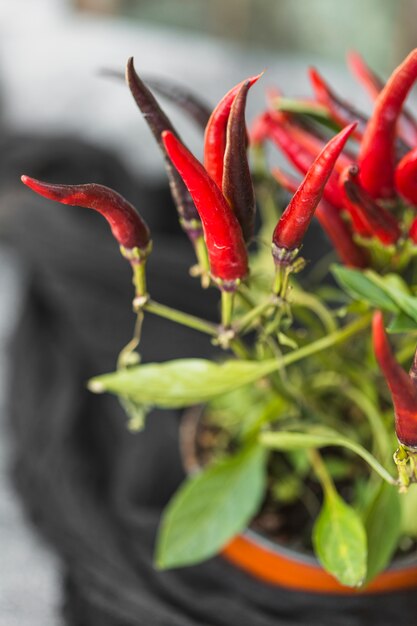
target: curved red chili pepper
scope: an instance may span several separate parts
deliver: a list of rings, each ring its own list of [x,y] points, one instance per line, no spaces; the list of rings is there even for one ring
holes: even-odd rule
[[[375,107],[364,134],[358,159],[360,170],[360,184],[374,198],[395,198],[395,182],[394,178],[395,166],[395,146],[397,122],[402,110],[404,102],[417,77],[417,48],[408,55],[408,57],[396,69],[376,99]]]
[[[276,263],[287,263],[291,253],[299,248],[319,202],[323,194],[324,189],[338,157],[342,151],[349,137],[355,129],[356,124],[351,124],[328,142],[309,169],[303,181],[278,222],[273,235],[273,252]]]
[[[349,267],[366,268],[369,264],[366,252],[362,249],[354,242],[350,228],[340,215],[340,211],[322,198],[315,211],[315,216],[324,230],[342,262]],[[272,173],[278,183],[290,193],[295,193],[299,186],[300,182],[278,168],[273,168]]]
[[[346,197],[346,205],[347,210],[356,211],[360,216],[367,229],[385,245],[395,244],[401,236],[401,230],[395,218],[385,209],[377,204],[369,194],[358,185],[359,171],[358,166],[351,166],[345,170],[341,177],[340,182],[344,189]]]
[[[417,207],[417,149],[416,147],[404,156],[397,166],[395,172],[395,182],[397,190],[403,197]]]
[[[69,205],[90,208],[102,214],[109,224],[113,235],[120,245],[128,251],[138,249],[142,258],[150,252],[150,231],[146,224],[134,207],[117,192],[107,187],[97,184],[68,185],[47,183],[23,175],[21,179],[24,184],[43,197]]]
[[[415,380],[416,374],[416,369],[415,360],[409,376],[403,369],[397,361],[394,356],[385,331],[383,317],[381,312],[377,311],[374,315],[373,320],[373,339],[374,351],[378,362],[390,389],[394,406],[395,418],[395,427],[398,440],[404,445],[413,448],[417,448],[417,388]]]
[[[165,161],[167,173],[170,185],[170,190],[180,218],[180,223],[192,241],[199,237],[202,231],[198,214],[191,197],[182,180],[166,155],[164,147],[161,139],[161,133],[165,130],[169,130],[174,133],[177,134],[169,119],[159,105],[153,95],[135,71],[133,56],[127,61],[126,72],[126,80],[132,95],[151,131],[161,148],[165,157]]]
[[[249,82],[249,88],[260,78],[262,74],[246,79],[235,86],[222,98],[213,111],[208,122],[205,133],[204,144],[204,165],[207,172],[221,190],[222,189],[223,179],[223,169],[224,155],[226,147],[227,127],[230,111],[232,107],[234,99],[244,83]]]
[[[384,83],[380,78],[366,63],[360,54],[355,51],[350,51],[347,56],[348,65],[355,78],[362,84],[373,100],[375,100],[384,87]],[[409,110],[404,107],[401,114],[400,127],[400,133],[404,141],[413,144],[417,141],[417,122]],[[399,145],[399,153],[403,152],[408,146]]]
[[[317,151],[313,153],[312,148],[308,149],[303,145],[300,145],[299,139],[299,135],[295,136],[292,128],[287,125],[279,124],[276,116],[274,119],[270,118],[268,122],[269,126],[268,136],[284,153],[291,162],[301,173],[305,175],[313,164]],[[332,172],[323,191],[324,196],[328,201],[339,209],[343,209],[343,195],[339,187],[338,176]]]
[[[311,67],[309,70],[309,78],[318,102],[327,108],[334,122],[342,127],[354,121],[358,122],[357,128],[353,136],[359,139],[361,139],[368,120],[367,117],[357,110],[351,105],[340,98],[336,94],[330,87],[321,75],[315,68]]]
[[[241,226],[245,241],[250,240],[254,233],[255,215],[255,197],[247,155],[247,136],[245,120],[245,110],[248,91],[251,83],[247,80],[241,87],[236,96],[232,105],[227,126],[227,134],[226,147],[224,155],[223,188],[223,194],[233,209]]]
[[[237,218],[232,209],[216,184],[207,173],[202,165],[176,137],[173,133],[166,131],[162,133],[162,138],[169,157],[184,181],[192,196],[202,221],[212,276],[224,290],[234,289],[240,280],[248,274],[248,262],[246,248],[241,228]]]

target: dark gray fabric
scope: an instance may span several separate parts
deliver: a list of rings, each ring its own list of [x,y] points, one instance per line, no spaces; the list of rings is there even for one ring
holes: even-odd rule
[[[160,573],[152,567],[152,551],[160,512],[183,477],[177,443],[179,412],[154,410],[142,434],[130,434],[126,429],[126,419],[116,400],[110,396],[96,397],[87,392],[84,385],[89,376],[112,369],[119,349],[129,340],[134,320],[130,308],[131,291],[129,267],[120,256],[104,222],[95,213],[49,203],[18,189],[10,189],[2,225],[26,262],[30,277],[23,314],[12,348],[13,380],[10,398],[15,446],[15,480],[30,516],[62,559],[65,571],[63,613],[69,626],[298,626],[368,626],[372,621],[381,626],[414,623],[417,595],[414,591],[374,597],[326,597],[296,593],[262,584],[218,558],[192,568]],[[197,284],[186,275],[192,258],[187,241],[172,224],[173,211],[166,191],[155,192],[131,180],[112,158],[82,144],[33,141],[30,151],[16,157],[16,143],[11,143],[9,173],[20,168],[26,159],[26,174],[74,182],[92,181],[89,168],[95,172],[95,180],[116,188],[141,208],[154,233],[155,246],[149,267],[149,283],[153,298],[215,320],[217,296],[214,290],[202,294]],[[184,356],[205,356],[215,353],[208,339],[148,315],[141,350],[145,361]],[[58,172],[50,154],[52,146],[63,160]],[[48,169],[41,160],[48,159]]]

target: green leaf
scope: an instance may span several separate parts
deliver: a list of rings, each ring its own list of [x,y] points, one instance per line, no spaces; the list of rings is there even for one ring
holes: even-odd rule
[[[180,359],[161,363],[153,363],[141,365],[94,378],[89,383],[89,387],[92,391],[99,392],[108,391],[128,398],[132,401],[148,406],[156,406],[168,408],[176,408],[189,406],[208,401],[215,397],[243,386],[256,380],[278,368],[277,361],[271,360],[262,362],[230,360],[220,364],[205,359]]]
[[[399,312],[393,319],[390,323],[387,329],[389,333],[397,333],[412,332],[417,330],[417,322],[403,312]]]
[[[345,437],[330,429],[318,427],[305,432],[279,431],[264,432],[259,435],[259,442],[269,448],[284,451],[312,448],[320,448],[332,446],[338,446],[346,448],[357,454],[365,461],[386,481],[391,484],[395,484],[395,480],[384,467],[380,464],[376,458],[361,445]]]
[[[399,308],[393,300],[380,285],[376,285],[374,281],[369,277],[368,272],[350,269],[339,265],[332,266],[332,272],[341,287],[350,295],[355,298],[363,299],[371,305],[381,309],[397,313]]]
[[[369,582],[379,573],[384,570],[389,563],[397,547],[401,534],[402,529],[401,516],[401,505],[400,496],[396,488],[385,483],[382,483],[365,515],[365,524],[368,540],[368,559],[367,576],[366,581]]]
[[[219,462],[195,476],[188,479],[174,496],[164,513],[159,532],[156,554],[156,563],[159,568],[165,569],[194,564],[214,556],[229,541],[246,527],[253,516],[258,510],[264,494],[266,475],[265,467],[266,461],[265,451],[258,446],[252,445],[233,456]]]
[[[417,538],[417,486],[411,485],[407,492],[408,493],[401,494],[401,499],[400,499],[402,511],[402,531],[407,537]]]
[[[374,284],[384,290],[387,295],[403,313],[417,322],[417,298],[404,291],[404,283],[397,277],[390,275],[382,277],[370,270],[366,272]]]
[[[351,587],[361,586],[366,576],[367,548],[366,534],[361,519],[354,509],[345,503],[336,492],[325,496],[324,504],[314,526],[313,533],[313,544],[316,555],[325,569],[344,585]]]

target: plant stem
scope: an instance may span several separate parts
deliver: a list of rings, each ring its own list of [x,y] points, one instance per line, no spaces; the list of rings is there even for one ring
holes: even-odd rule
[[[216,325],[203,319],[183,312],[151,300],[149,300],[144,306],[144,310],[148,312],[188,327],[215,337],[218,335],[218,330]]]
[[[345,341],[359,332],[363,330],[369,325],[372,318],[372,313],[367,313],[367,314],[343,328],[336,331],[288,354],[284,355],[281,362],[282,366],[286,366],[310,356],[316,353],[324,350],[338,343]]]
[[[135,262],[131,264],[133,273],[133,284],[135,288],[135,298],[144,298],[147,296],[146,273],[146,261],[141,261],[139,262]]]
[[[326,497],[330,499],[337,497],[337,492],[334,483],[318,450],[310,448],[307,452],[310,462],[316,475],[319,480],[324,492]]]
[[[140,342],[143,320],[144,317],[142,308],[137,313],[133,336],[127,345],[123,348],[119,354],[117,362],[117,369],[121,369],[126,367],[131,363],[129,363],[131,355],[136,349]]]
[[[333,317],[326,307],[322,304],[320,300],[311,294],[298,290],[293,290],[291,294],[291,300],[294,305],[307,308],[316,314],[322,323],[327,332],[333,332],[337,330],[337,325]]]
[[[233,311],[234,299],[235,293],[230,291],[222,290],[221,293],[221,322],[224,329],[230,328],[232,319]]]
[[[238,320],[235,326],[236,332],[240,333],[250,326],[253,321],[260,317],[271,307],[277,305],[271,298],[261,304],[254,308]]]
[[[195,239],[194,244],[194,248],[200,272],[201,280],[201,286],[204,288],[208,288],[210,284],[210,267],[207,250],[206,244],[203,235],[201,235]]]

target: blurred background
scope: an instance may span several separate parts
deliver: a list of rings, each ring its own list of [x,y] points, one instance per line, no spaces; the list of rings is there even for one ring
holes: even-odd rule
[[[276,85],[287,95],[310,94],[305,70],[308,65],[317,65],[336,90],[366,110],[370,108],[367,97],[348,74],[344,62],[346,51],[353,49],[359,51],[379,74],[385,77],[417,43],[417,0],[352,0],[343,3],[329,0],[0,0],[0,136],[3,147],[0,157],[1,210],[7,205],[8,195],[18,188],[18,167],[30,167],[31,161],[24,156],[39,138],[70,136],[107,150],[117,156],[130,174],[156,186],[165,184],[161,156],[122,81],[103,77],[102,69],[123,70],[127,57],[134,55],[137,70],[145,76],[169,77],[192,88],[212,106],[230,87],[243,78],[267,68],[262,86]],[[7,363],[5,354],[19,309],[19,295],[23,289],[25,272],[16,254],[6,243],[0,247],[0,345],[2,352],[0,379],[2,400],[0,447],[0,626],[46,626],[59,624],[60,589],[58,564],[27,524],[9,481],[10,448],[6,423]],[[177,111],[166,105],[167,109],[190,146],[201,155],[201,134]],[[248,119],[264,104],[263,88],[259,85],[250,93]]]

